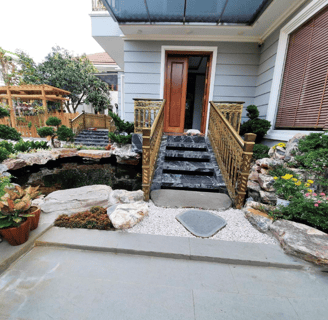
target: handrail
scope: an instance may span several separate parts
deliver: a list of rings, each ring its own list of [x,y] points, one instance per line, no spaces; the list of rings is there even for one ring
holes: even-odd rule
[[[150,190],[151,185],[155,171],[155,167],[159,151],[164,128],[164,109],[166,100],[164,99],[153,123],[151,128],[143,128],[142,165],[142,187],[144,194],[144,200],[147,201],[149,200]]]
[[[250,164],[253,154],[253,148],[256,135],[252,133],[245,134],[245,141],[241,138],[234,128],[215,104],[211,101],[210,106],[209,131],[208,135],[217,161],[227,188],[229,194],[233,201],[236,208],[240,209],[243,205],[246,194],[247,184],[250,168]]]
[[[135,98],[134,101],[134,132],[137,133],[142,133],[144,128],[151,128],[154,122],[163,102],[163,100],[161,99],[143,99]]]

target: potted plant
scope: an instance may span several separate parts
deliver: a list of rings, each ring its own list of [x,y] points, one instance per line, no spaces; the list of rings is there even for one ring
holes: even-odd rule
[[[38,189],[39,187],[34,188],[30,187],[24,190],[20,186],[16,185],[14,189],[5,188],[6,194],[1,198],[0,205],[0,233],[4,239],[5,239],[12,245],[20,245],[28,240],[30,230],[34,230],[38,225],[40,214],[40,208],[36,206],[31,207],[32,199],[36,197],[39,194]]]

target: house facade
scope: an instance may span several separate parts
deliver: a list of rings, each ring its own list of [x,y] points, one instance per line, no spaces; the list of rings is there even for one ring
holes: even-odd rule
[[[299,131],[306,132],[328,129],[328,53],[327,49],[328,37],[328,0],[293,0],[275,1],[267,0],[185,1],[157,0],[137,1],[103,0],[103,4],[94,0],[94,6],[103,6],[107,10],[93,11],[91,15],[93,37],[116,62],[120,69],[118,73],[118,102],[120,115],[129,122],[134,120],[134,98],[166,99],[165,112],[165,132],[182,132],[187,129],[198,129],[206,134],[208,129],[209,101],[244,102],[242,121],[247,120],[245,108],[252,103],[258,106],[261,118],[269,120],[273,126],[265,138],[275,141],[286,141]]]

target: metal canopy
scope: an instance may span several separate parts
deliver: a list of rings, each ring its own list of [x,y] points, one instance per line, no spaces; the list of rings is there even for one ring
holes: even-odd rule
[[[112,14],[114,19],[119,23],[181,23],[222,24],[233,24],[252,25],[264,11],[273,0],[103,0],[107,8]]]

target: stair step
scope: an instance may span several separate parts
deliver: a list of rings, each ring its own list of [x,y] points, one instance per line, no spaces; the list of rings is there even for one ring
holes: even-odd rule
[[[174,158],[193,159],[202,160],[206,161],[210,160],[210,155],[208,152],[200,151],[192,151],[174,150],[166,150],[165,154],[165,158]]]
[[[181,171],[181,173],[186,172],[196,172],[209,173],[213,173],[214,171],[214,165],[208,162],[203,162],[183,161],[171,161],[167,162],[164,162],[163,166],[163,170],[166,171]]]
[[[78,137],[74,139],[77,141],[77,140],[80,141],[91,141],[100,142],[104,142],[108,141],[108,138],[99,139],[89,138],[82,138]]]
[[[193,143],[175,142],[167,142],[167,144],[166,148],[169,149],[196,149],[194,150],[203,149],[205,152],[207,149],[207,147],[206,143]]]
[[[196,144],[201,143],[205,143],[205,138],[200,136],[168,136],[167,138],[167,142],[169,143],[173,142],[180,143],[194,143]]]
[[[165,188],[174,188],[187,189],[210,190],[219,190],[226,186],[223,181],[218,181],[216,177],[212,176],[193,175],[175,174],[164,173],[162,176],[162,182],[161,186]]]

